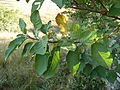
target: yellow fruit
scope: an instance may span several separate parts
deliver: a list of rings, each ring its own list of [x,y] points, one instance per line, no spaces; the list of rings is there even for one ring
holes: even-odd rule
[[[67,35],[67,26],[66,22],[67,24],[66,17],[62,14],[58,13],[55,19],[56,19],[56,23],[57,23],[60,29],[61,34],[65,35],[66,33]]]

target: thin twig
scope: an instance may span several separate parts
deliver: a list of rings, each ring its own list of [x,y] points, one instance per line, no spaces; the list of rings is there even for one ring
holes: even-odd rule
[[[100,11],[88,8],[85,8],[72,6],[70,8],[82,10],[86,10],[91,12],[102,13]]]
[[[40,40],[35,38],[34,38],[28,35],[27,36],[27,37],[33,40]]]
[[[98,1],[101,5],[106,11],[109,11],[107,7],[103,4],[102,0],[98,0]]]
[[[71,6],[70,8],[81,10],[84,10],[92,12],[98,13],[102,15],[116,19],[120,20],[120,17],[118,16],[111,16],[107,15],[104,13],[102,13],[102,11],[100,11],[88,8],[77,7],[75,6]],[[105,11],[103,11],[103,12],[104,12]]]

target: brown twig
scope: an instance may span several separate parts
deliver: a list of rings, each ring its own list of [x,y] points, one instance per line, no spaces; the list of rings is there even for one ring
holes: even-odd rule
[[[77,1],[75,0],[72,1],[75,3],[76,7],[77,6],[79,5]]]
[[[98,1],[101,5],[106,11],[107,13],[109,11],[107,7],[103,4],[102,0],[98,0]]]
[[[112,16],[106,15],[107,14],[103,11],[100,11],[88,8],[86,8],[78,7],[74,6],[69,7],[75,9],[80,10],[84,10],[92,12],[98,13],[102,15],[116,19],[120,20],[120,17],[116,16]]]
[[[100,11],[88,8],[85,8],[72,6],[70,8],[82,10],[86,10],[92,12],[100,13]]]

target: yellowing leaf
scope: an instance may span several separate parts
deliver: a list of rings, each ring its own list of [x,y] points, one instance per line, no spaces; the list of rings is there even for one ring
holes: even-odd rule
[[[55,19],[56,19],[56,23],[57,23],[60,29],[60,31],[63,35],[66,34],[67,34],[67,26],[66,21],[67,23],[66,18],[63,14],[58,13]]]

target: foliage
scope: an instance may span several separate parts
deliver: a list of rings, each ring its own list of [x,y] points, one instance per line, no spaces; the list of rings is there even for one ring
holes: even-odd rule
[[[22,45],[19,49],[12,53],[10,57],[7,62],[5,62],[3,56],[4,50],[6,47],[8,42],[4,42],[0,43],[0,52],[1,50],[0,57],[0,89],[13,90],[19,89],[22,90],[37,90],[35,89],[41,90],[45,90],[50,89],[54,90],[59,89],[68,90],[72,90],[82,88],[88,88],[92,85],[94,89],[94,86],[99,86],[104,87],[104,82],[99,83],[99,80],[94,80],[93,79],[93,83],[89,84],[89,81],[92,81],[92,79],[89,78],[89,79],[84,76],[85,75],[75,76],[75,78],[74,78],[70,75],[68,70],[66,66],[66,63],[61,61],[60,63],[59,61],[59,66],[60,68],[57,74],[51,78],[46,80],[45,78],[38,75],[33,68],[34,64],[34,60],[31,60],[31,55],[25,56],[23,57],[20,55],[22,51],[20,50],[24,47]],[[27,40],[26,44],[28,42]]]
[[[119,8],[120,3],[117,2],[117,0],[104,0],[106,1],[98,0],[66,0],[51,0],[54,2],[61,8],[64,6],[67,8],[78,10],[80,15],[77,22],[69,22],[67,27],[68,33],[67,35],[62,35],[61,39],[55,36],[57,36],[57,32],[51,30],[51,25],[48,29],[47,27],[46,30],[41,27],[44,25],[48,25],[49,27],[49,23],[47,24],[43,24],[40,18],[39,11],[38,11],[44,1],[45,0],[35,0],[35,1],[32,6],[31,18],[31,22],[32,22],[34,26],[34,30],[33,31],[34,37],[29,36],[28,34],[23,32],[26,26],[26,24],[20,21],[20,26],[22,30],[23,34],[17,38],[24,36],[26,40],[31,38],[34,45],[28,47],[29,52],[35,57],[35,68],[37,73],[45,77],[46,78],[51,78],[58,69],[59,62],[60,58],[60,49],[66,46],[68,52],[66,58],[67,67],[72,75],[74,76],[80,73],[84,73],[86,76],[91,78],[92,79],[101,79],[108,82],[113,83],[117,80],[117,72],[119,72],[119,61],[118,56],[120,54],[113,50],[114,48],[119,52],[120,43],[115,42],[111,43],[118,34],[119,36],[119,25],[120,19],[118,15],[120,14],[118,10],[118,13],[117,11]],[[11,51],[20,46],[21,45],[21,41],[20,43],[12,44],[12,48],[11,45],[14,41],[12,41],[8,47],[6,51],[7,55],[5,54],[6,60]],[[39,38],[39,33],[40,31],[44,33],[45,35],[41,38]],[[50,43],[51,44],[52,43],[53,44],[53,48],[51,49]],[[67,48],[67,47],[71,46],[72,49]],[[41,66],[41,64],[44,64],[44,67]],[[72,47],[73,44],[76,47]],[[37,3],[35,2],[39,2],[39,4]],[[117,44],[118,46],[115,45]]]
[[[19,28],[18,21],[19,19],[18,20],[19,17],[17,13],[18,13],[18,11],[14,11],[4,7],[4,6],[0,4],[0,31],[14,32],[18,32],[20,29]]]

